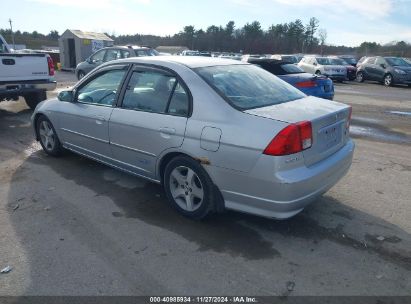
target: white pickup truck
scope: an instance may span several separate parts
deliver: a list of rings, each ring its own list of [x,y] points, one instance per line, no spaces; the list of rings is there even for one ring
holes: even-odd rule
[[[34,109],[38,103],[47,98],[46,91],[50,91],[56,89],[56,82],[54,78],[55,71],[53,62],[51,58],[48,54],[27,54],[12,52],[3,37],[0,34],[0,101],[7,100],[18,100],[19,97],[23,97],[30,108]]]

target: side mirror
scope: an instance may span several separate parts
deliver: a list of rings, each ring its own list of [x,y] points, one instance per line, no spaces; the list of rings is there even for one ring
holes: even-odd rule
[[[68,102],[72,102],[73,100],[73,91],[61,91],[58,95],[57,97],[59,101]]]
[[[317,66],[317,63],[315,62],[312,64],[315,66]]]
[[[386,65],[384,64],[380,64],[380,66],[384,69],[386,69]]]
[[[86,62],[90,64],[94,63],[93,62],[93,61],[90,57],[86,59]]]

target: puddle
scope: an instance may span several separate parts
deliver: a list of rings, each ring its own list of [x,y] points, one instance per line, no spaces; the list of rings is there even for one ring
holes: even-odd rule
[[[403,116],[411,116],[411,112],[395,111],[390,111],[386,113],[391,114]]]
[[[367,137],[373,139],[378,140],[395,143],[406,143],[411,144],[411,138],[407,136],[400,133],[396,133],[388,131],[380,130],[376,128],[371,127],[355,126],[351,126],[350,129],[350,134],[354,137]]]

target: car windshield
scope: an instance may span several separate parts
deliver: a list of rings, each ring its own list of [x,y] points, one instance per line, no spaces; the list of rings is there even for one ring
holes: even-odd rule
[[[347,61],[346,63],[344,60],[337,58],[332,58],[331,61],[332,64],[335,65],[347,65]]]
[[[292,64],[284,64],[280,66],[282,67],[282,68],[286,73],[284,74],[295,74],[304,73],[304,69],[303,71],[299,66]]]
[[[402,58],[389,57],[385,57],[385,60],[392,66],[411,66],[409,63]]]
[[[304,98],[306,95],[290,85],[268,72],[254,65],[229,65],[227,66],[216,66],[199,68],[195,69],[198,74],[215,90],[229,102],[233,106],[241,110],[245,110],[279,104],[298,99]]]
[[[154,49],[148,49],[147,52],[148,55],[151,56],[158,56],[160,55],[159,52]]]
[[[296,57],[294,56],[290,56],[284,55],[286,56],[282,56],[282,60],[287,62],[294,63],[298,63],[298,61]]]
[[[316,59],[319,64],[322,65],[333,65],[334,63],[333,64],[332,59],[323,57],[317,57]]]
[[[0,40],[0,53],[6,53],[6,47],[4,43],[3,44],[2,40]]]
[[[342,58],[342,59],[349,64],[356,64],[356,62],[355,58],[349,58],[346,57]]]

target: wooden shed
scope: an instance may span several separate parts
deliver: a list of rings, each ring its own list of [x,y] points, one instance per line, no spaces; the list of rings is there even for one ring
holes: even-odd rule
[[[61,65],[63,70],[74,70],[78,64],[86,59],[95,52],[101,48],[106,47],[113,46],[114,41],[104,33],[86,32],[78,30],[68,30],[63,33],[59,39],[60,59]]]

